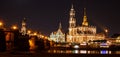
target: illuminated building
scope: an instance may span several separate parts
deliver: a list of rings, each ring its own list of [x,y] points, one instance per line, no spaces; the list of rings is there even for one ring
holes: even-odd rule
[[[116,40],[117,43],[120,43],[120,36],[118,36]]]
[[[86,8],[84,8],[84,12],[83,21],[81,26],[76,26],[76,20],[75,15],[75,11],[73,7],[73,4],[72,7],[70,11],[70,15],[69,24],[69,30],[68,28],[69,31],[67,35],[67,40],[66,38],[67,42],[72,43],[87,43],[89,41],[97,40],[101,40],[105,38],[104,34],[96,34],[96,26],[90,26],[87,20],[86,12]]]
[[[23,35],[27,34],[26,25],[26,19],[24,17],[24,20],[22,22],[22,26],[21,31],[22,35]]]
[[[52,32],[50,36],[50,39],[56,42],[65,42],[65,35],[62,31],[61,29],[62,27],[60,22],[59,27],[59,28],[56,32]]]

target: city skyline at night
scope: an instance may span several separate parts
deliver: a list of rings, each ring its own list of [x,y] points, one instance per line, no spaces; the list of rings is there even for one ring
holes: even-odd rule
[[[49,34],[53,31],[57,30],[59,26],[58,25],[60,21],[62,25],[62,28],[63,32],[68,32],[69,20],[69,11],[71,7],[72,3],[73,4],[76,12],[76,19],[77,24],[81,25],[81,23],[83,20],[83,12],[84,8],[86,8],[88,21],[91,24],[97,26],[98,30],[99,33],[99,31],[103,31],[102,29],[107,27],[110,31],[109,34],[111,35],[115,33],[119,33],[119,28],[120,30],[119,23],[119,18],[120,13],[119,9],[119,5],[118,1],[114,1],[114,0],[109,1],[99,0],[100,1],[92,0],[56,0],[39,0],[11,0],[13,1],[5,0],[0,0],[0,20],[2,20],[5,24],[6,27],[10,27],[12,24],[16,24],[20,26],[18,27],[21,28],[21,23],[24,18],[24,16],[27,20],[27,28],[30,29],[39,31],[44,34],[49,36]]]

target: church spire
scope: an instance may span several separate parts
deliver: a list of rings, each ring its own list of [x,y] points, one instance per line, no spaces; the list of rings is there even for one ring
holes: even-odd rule
[[[26,18],[24,17],[22,22],[25,22],[26,20]]]
[[[69,26],[71,28],[75,27],[76,25],[75,12],[73,5],[72,3],[70,13]]]
[[[84,14],[83,19],[82,26],[88,26],[88,23],[86,13],[86,8],[84,8]]]
[[[59,29],[61,29],[62,28],[61,21],[59,24]]]
[[[84,16],[86,16],[86,8],[84,8]]]
[[[75,9],[74,8],[72,3],[71,9]]]
[[[22,26],[21,31],[22,35],[25,35],[27,33],[26,30],[26,19],[25,17],[22,21]]]

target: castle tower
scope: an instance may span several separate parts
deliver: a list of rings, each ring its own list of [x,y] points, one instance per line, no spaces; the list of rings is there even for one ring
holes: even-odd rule
[[[21,30],[22,35],[25,35],[27,33],[26,26],[26,20],[25,17],[22,21],[22,25]]]
[[[86,8],[84,8],[84,14],[83,19],[82,26],[88,26],[88,23],[86,13]]]

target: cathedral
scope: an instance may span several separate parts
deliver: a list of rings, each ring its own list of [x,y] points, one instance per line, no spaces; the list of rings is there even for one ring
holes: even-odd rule
[[[65,42],[65,35],[62,31],[61,29],[62,29],[61,23],[60,22],[58,30],[56,32],[52,32],[50,36],[50,40],[53,40],[54,42],[61,43]]]
[[[86,43],[90,41],[97,40],[102,40],[106,37],[105,36],[104,34],[97,34],[96,31],[97,31],[96,26],[89,25],[87,18],[86,12],[86,8],[84,8],[84,12],[83,21],[81,26],[76,26],[76,21],[77,21],[75,17],[75,11],[73,7],[73,4],[70,10],[70,14],[69,23],[69,28],[68,29],[69,31],[66,36],[66,42],[71,43]]]

